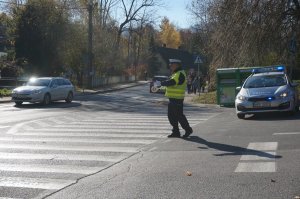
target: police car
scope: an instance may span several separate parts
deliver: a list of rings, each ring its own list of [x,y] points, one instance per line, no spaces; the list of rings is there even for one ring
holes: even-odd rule
[[[151,82],[150,83],[150,93],[155,93],[159,92],[161,93],[165,93],[165,89],[163,87],[159,88],[155,88],[154,86],[154,82],[158,81],[162,82],[160,81],[165,81],[169,79],[169,78],[170,77],[161,75],[157,75],[153,77]]]
[[[288,112],[292,114],[299,110],[299,104],[297,88],[296,88],[298,84],[291,81],[287,75],[285,71],[286,71],[284,66],[274,66],[276,67],[271,67],[256,69],[254,69],[252,74],[246,79],[242,87],[236,87],[239,92],[236,97],[235,104],[236,112],[238,119],[244,119],[246,114],[252,114],[264,112]]]

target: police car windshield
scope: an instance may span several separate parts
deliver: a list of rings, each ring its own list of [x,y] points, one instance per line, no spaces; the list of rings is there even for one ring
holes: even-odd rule
[[[282,86],[287,84],[287,81],[284,75],[264,75],[260,76],[253,76],[247,79],[246,84],[245,82],[244,88],[254,88],[271,87]]]

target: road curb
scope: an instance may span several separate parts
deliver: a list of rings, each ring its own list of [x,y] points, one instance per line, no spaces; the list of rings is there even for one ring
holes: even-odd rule
[[[83,96],[97,94],[102,93],[106,93],[115,91],[124,89],[134,87],[141,85],[148,84],[148,82],[144,82],[142,83],[135,83],[127,84],[127,85],[125,84],[114,87],[109,88],[105,89],[98,90],[94,90],[91,92],[76,92],[76,96]]]
[[[98,90],[94,90],[91,92],[77,92],[76,91],[75,96],[83,96],[97,94],[102,93],[106,93],[115,91],[120,90],[137,86],[145,84],[148,84],[148,82],[141,82],[139,83],[134,83],[124,84],[117,86],[109,88]],[[11,97],[3,97],[5,98],[0,98],[0,103],[8,103],[12,102],[11,99]],[[6,98],[8,99],[5,99]]]
[[[0,103],[7,103],[11,102],[11,98],[9,97],[5,97],[3,98],[7,98],[9,99],[4,99],[0,98]]]

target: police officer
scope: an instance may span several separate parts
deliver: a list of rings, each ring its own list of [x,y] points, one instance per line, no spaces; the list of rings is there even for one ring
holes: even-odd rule
[[[186,75],[185,71],[181,67],[181,60],[175,59],[169,59],[169,66],[172,74],[169,80],[164,81],[160,82],[158,81],[154,82],[154,86],[158,88],[158,87],[162,86],[166,87],[166,91],[165,96],[169,98],[168,111],[168,117],[169,121],[173,128],[172,130],[172,134],[168,135],[169,138],[180,137],[180,133],[179,129],[178,124],[179,123],[185,131],[184,138],[187,138],[193,131],[189,124],[186,117],[183,113],[183,103],[185,94],[185,90],[187,86],[187,82]]]

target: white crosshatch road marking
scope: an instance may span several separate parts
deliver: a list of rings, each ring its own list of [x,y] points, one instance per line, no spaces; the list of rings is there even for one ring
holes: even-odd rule
[[[26,172],[34,172],[53,173],[62,173],[79,174],[83,174],[87,175],[90,174],[95,173],[103,169],[105,167],[92,167],[73,165],[54,165],[36,164],[32,165],[28,164],[29,165],[23,164],[19,164],[21,165],[15,164],[6,164],[0,163],[0,171],[7,171]]]
[[[36,138],[28,137],[24,138],[6,137],[0,137],[0,142],[2,141],[21,142],[53,142],[58,143],[56,142],[71,143],[97,143],[102,144],[106,143],[127,144],[150,144],[156,141],[157,140],[135,139],[98,139],[92,138],[94,139],[88,138],[70,138],[72,137],[66,138],[62,137],[58,138]]]
[[[240,162],[237,167],[235,171],[236,172],[274,172],[276,171],[275,162],[245,162]]]
[[[44,150],[63,151],[76,151],[95,152],[116,152],[131,153],[135,153],[139,151],[140,150],[136,147],[118,147],[90,146],[72,146],[52,145],[48,145],[34,144],[36,145],[28,144],[8,144],[4,143],[6,144],[0,144],[0,149],[14,149],[33,150]]]
[[[126,158],[128,156],[123,155],[119,156],[113,156],[95,155],[91,155],[71,154],[58,154],[54,153],[48,154],[26,153],[12,153],[0,152],[0,159],[9,160],[15,159],[22,160],[69,160],[94,161],[113,162],[118,162]]]
[[[271,161],[275,160],[276,154],[276,152],[266,152],[265,151],[264,156],[262,156],[258,153],[242,155],[241,159],[239,160],[243,161],[247,161],[262,160],[271,160]],[[269,157],[268,155],[269,153]]]
[[[162,129],[156,131],[149,129],[134,129],[115,128],[111,129],[107,128],[104,129],[100,127],[96,128],[82,128],[76,127],[78,128],[65,128],[67,129],[62,128],[58,128],[54,129],[55,128],[47,129],[33,129],[29,131],[34,132],[51,132],[55,133],[66,132],[83,132],[81,133],[90,132],[103,132],[110,133],[108,132],[121,133],[155,133],[157,132],[158,134],[163,133],[170,133],[170,128]],[[18,133],[21,134],[23,133]],[[14,134],[16,134],[15,132]]]
[[[0,173],[8,174],[13,172],[13,176],[22,176],[23,172],[27,175],[37,175],[42,172],[44,177],[49,175],[49,178],[18,177],[6,176],[0,176],[0,190],[9,187],[54,190],[58,190],[77,182],[73,179],[79,176],[85,176],[98,172],[139,152],[145,146],[153,143],[169,134],[171,130],[167,115],[160,113],[155,115],[137,114],[113,114],[109,112],[97,116],[90,114],[76,115],[68,117],[64,116],[32,120],[23,122],[9,128],[8,126],[7,136],[0,137]],[[186,115],[191,126],[202,123],[216,115],[215,113],[202,113],[198,117]],[[58,179],[51,179],[55,174],[66,175],[69,179],[64,180]],[[47,163],[53,161],[52,165]]]
[[[275,133],[272,135],[300,135],[300,132],[282,132],[280,133]]]
[[[160,133],[150,134],[134,133],[136,134],[128,133],[118,133],[114,132],[114,133],[105,132],[101,133],[93,132],[85,132],[79,133],[81,132],[70,133],[66,133],[58,132],[60,133],[48,132],[44,132],[40,131],[42,132],[22,132],[14,133],[14,135],[19,135],[41,137],[39,136],[56,137],[100,137],[119,138],[159,138],[166,137],[167,134],[170,134],[168,133]]]
[[[277,149],[278,143],[276,142],[257,142],[253,143],[250,143],[247,148],[247,149],[251,149],[261,151],[273,151]]]
[[[72,180],[53,179],[45,178],[32,178],[14,177],[0,177],[0,187],[10,187],[29,188],[42,189],[57,190],[61,189],[72,184],[76,183],[76,181]]]
[[[265,173],[272,172],[276,172],[276,151],[278,146],[278,142],[255,142],[253,143],[249,143],[248,147],[247,148],[246,154],[241,156],[240,161],[236,169],[235,168],[235,172],[267,172]]]

